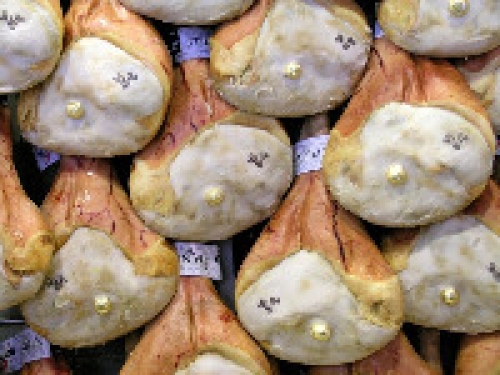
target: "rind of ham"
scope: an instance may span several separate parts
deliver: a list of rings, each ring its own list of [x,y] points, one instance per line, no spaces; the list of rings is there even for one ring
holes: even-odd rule
[[[53,234],[38,208],[27,196],[22,187],[13,162],[12,146],[10,130],[10,114],[6,109],[0,108],[0,155],[3,161],[0,171],[0,239],[3,245],[4,257],[4,267],[7,274],[11,276],[11,282],[16,283],[19,277],[18,273],[44,271],[48,269],[54,250],[54,239]]]
[[[455,375],[466,375],[470,374],[479,375],[497,375],[500,371],[500,332],[490,333],[492,334],[471,335],[465,336],[462,340],[455,366]]]
[[[67,364],[64,361],[52,357],[40,359],[36,361],[30,362],[23,366],[20,375],[71,375],[71,371]]]
[[[181,277],[178,292],[166,309],[149,326],[122,369],[119,375],[174,375],[177,371],[186,367],[196,359],[197,355],[208,353],[218,354],[247,369],[257,375],[271,375],[271,369],[269,363],[261,350],[242,328],[233,313],[222,303],[209,279],[198,277]]]
[[[61,160],[60,171],[51,190],[43,203],[42,208],[54,229],[57,247],[58,249],[64,244],[75,229],[79,227],[88,227],[105,232],[122,250],[126,257],[134,263],[135,270],[138,275],[152,276],[169,276],[178,274],[178,261],[176,253],[170,245],[161,237],[147,228],[136,215],[129,201],[127,196],[114,175],[109,164],[103,160],[64,156]]]
[[[270,155],[268,162],[281,169],[278,172],[291,178],[292,169],[291,150],[288,159],[278,158],[289,150],[290,142],[286,133],[279,122],[273,118],[245,113],[237,110],[225,102],[216,92],[209,77],[208,60],[194,59],[182,62],[180,68],[175,71],[174,78],[175,95],[171,102],[163,133],[155,139],[135,156],[130,178],[130,197],[134,207],[149,226],[165,236],[179,239],[200,241],[225,239],[236,232],[256,223],[256,218],[261,220],[268,216],[279,200],[274,196],[282,190],[281,196],[289,185],[284,186],[286,176],[277,183],[269,178],[267,185],[262,183],[268,173],[265,168],[251,183],[265,186],[259,189],[274,199],[270,207],[252,206],[253,202],[243,202],[244,212],[251,212],[231,222],[232,226],[221,222],[213,223],[208,215],[201,220],[203,210],[213,212],[203,201],[194,218],[179,202],[184,198],[182,189],[178,186],[179,191],[174,190],[174,177],[181,181],[181,175],[172,176],[171,166],[182,151],[192,145],[208,131],[217,127],[233,129],[236,134],[241,126],[241,131],[262,131],[259,137],[273,141],[269,146]],[[245,188],[241,188],[236,175],[232,174],[218,180],[212,177],[217,172],[217,168],[225,168],[225,165],[217,166],[198,166],[203,173],[199,180],[208,186],[212,183],[221,184],[222,188],[235,192],[236,197],[245,194]],[[216,206],[213,210],[220,210],[223,217],[237,217],[234,207],[228,206]],[[237,170],[242,167],[246,168],[247,160],[239,164],[240,159],[234,159],[234,163],[228,160],[227,170]],[[211,141],[207,140],[203,145],[208,153],[215,152]],[[180,227],[198,224],[202,220],[199,229],[186,231]],[[183,160],[195,169],[198,161],[187,159]],[[229,148],[228,154],[233,155],[233,150]],[[235,197],[227,197],[227,202]],[[182,181],[189,179],[182,176]]]
[[[359,216],[375,224],[391,227],[410,227],[432,223],[446,218],[463,209],[482,193],[491,171],[496,145],[494,133],[486,111],[459,71],[445,60],[436,60],[412,55],[396,46],[383,36],[375,40],[366,72],[346,109],[331,131],[331,135],[323,161],[323,168],[331,194],[345,207]],[[399,185],[387,182],[386,171],[391,162],[400,163],[407,171],[407,181]],[[413,130],[417,123],[429,117],[432,111],[436,125],[431,129]],[[458,137],[462,132],[466,133],[467,147],[448,143],[450,137]],[[386,131],[384,137],[392,137],[392,141],[378,140],[368,135],[374,131]],[[466,152],[479,159],[481,164],[480,168],[467,163]],[[423,154],[418,143],[432,147],[433,153]],[[417,195],[427,191],[425,201],[413,201]]]
[[[338,366],[318,366],[310,368],[309,375],[371,375],[375,374],[380,375],[439,375],[429,367],[424,360],[419,357],[403,333],[399,333],[393,341],[383,348],[375,353],[364,359],[355,363]]]
[[[361,8],[353,1],[347,0],[337,1],[321,0],[310,3],[276,0],[257,0],[248,11],[238,18],[224,24],[210,40],[211,50],[211,74],[218,90],[225,99],[245,111],[281,117],[294,117],[323,112],[337,106],[350,94],[360,77],[365,65],[371,41],[370,29]],[[299,73],[288,79],[285,72],[285,66],[291,62],[299,63]],[[321,39],[320,35],[328,33],[335,35],[330,39]],[[315,27],[311,27],[311,19],[317,20]],[[352,44],[346,44],[342,47],[343,40],[349,40]],[[334,41],[336,34],[339,39],[340,44]],[[305,56],[304,50],[308,50],[309,54]],[[337,64],[330,64],[333,60]],[[318,85],[311,85],[312,81]]]
[[[146,21],[120,4],[118,0],[76,0],[71,2],[71,6],[65,16],[64,21],[65,32],[64,39],[65,50],[71,47],[72,43],[81,38],[90,37],[100,38],[113,44],[137,59],[153,71],[160,82],[164,92],[164,103],[160,109],[154,113],[138,121],[146,128],[154,130],[153,135],[159,128],[164,117],[171,93],[171,83],[173,76],[172,60],[165,44],[159,33]],[[41,91],[44,86],[37,86],[25,92],[20,96],[19,109],[20,126],[22,131],[31,131],[37,129],[38,113],[38,107]]]

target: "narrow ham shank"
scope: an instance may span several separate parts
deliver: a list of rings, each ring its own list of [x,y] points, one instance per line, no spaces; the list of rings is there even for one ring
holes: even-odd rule
[[[200,241],[225,239],[269,217],[277,207],[292,179],[292,153],[288,137],[278,121],[267,117],[243,113],[230,106],[216,94],[208,77],[208,61],[196,59],[183,62],[175,74],[174,95],[164,132],[136,156],[130,178],[130,192],[132,203],[139,214],[150,227],[165,236],[178,239]]]
[[[413,56],[402,50],[383,37],[376,40],[370,59],[367,72],[345,111],[333,129],[323,162],[323,168],[328,186],[333,196],[344,207],[362,218],[375,224],[393,227],[409,227],[427,224],[447,218],[461,210],[481,194],[491,173],[495,149],[495,139],[487,113],[460,73],[449,62]]]
[[[73,0],[65,18],[65,49],[57,68],[48,80],[35,88],[24,93],[20,98],[19,113],[20,126],[24,136],[28,141],[41,147],[64,154],[103,157],[133,153],[144,147],[156,134],[164,118],[169,99],[172,74],[172,64],[168,50],[158,32],[147,22],[126,9],[116,0]]]
[[[28,197],[22,187],[13,162],[12,145],[10,129],[10,112],[0,106],[0,156],[2,160],[2,166],[0,170],[0,255],[1,259],[0,276],[0,310],[6,309],[32,297],[40,288],[51,261],[54,250],[54,239],[53,234],[38,208]]]
[[[378,19],[383,30],[392,41],[408,51],[418,54],[436,57],[463,57],[484,53],[500,45],[500,3],[496,0],[448,0],[444,1],[426,0],[383,0],[379,7]]]
[[[500,332],[490,333],[492,334],[471,335],[465,336],[462,340],[455,367],[455,375],[467,375],[471,374],[478,375],[496,375],[500,374]]]
[[[0,10],[0,94],[12,93],[24,90],[44,80],[53,70],[59,60],[63,44],[63,17],[59,0],[2,0]]]
[[[63,360],[52,358],[44,358],[25,364],[21,370],[20,375],[71,375],[71,371],[67,364]]]
[[[439,375],[427,365],[425,361],[421,359],[403,334],[399,333],[396,338],[383,348],[363,360],[351,364],[339,366],[315,366],[310,369],[309,375],[405,375]]]
[[[59,174],[43,204],[42,209],[55,232],[57,252],[51,265],[46,284],[35,298],[22,305],[22,312],[30,326],[53,343],[65,347],[77,347],[101,344],[126,333],[149,321],[168,303],[175,292],[179,272],[177,254],[163,238],[146,228],[135,214],[125,193],[114,176],[108,163],[103,160],[74,157],[62,157]]]
[[[333,365],[352,362],[365,357],[384,346],[395,337],[401,325],[403,311],[401,290],[397,276],[392,273],[376,246],[357,219],[331,200],[320,171],[313,171],[299,175],[289,193],[253,247],[239,270],[236,286],[236,301],[238,315],[244,327],[272,355],[289,361],[315,365]]]
[[[296,117],[322,112],[337,106],[350,96],[366,65],[371,43],[371,32],[364,15],[353,0],[334,1],[330,0],[318,0],[309,2],[298,0],[259,0],[240,18],[222,25],[211,40],[211,71],[219,91],[226,100],[244,111],[282,117]]]
[[[491,180],[482,195],[464,211],[442,222],[414,230],[405,229],[397,231],[384,239],[383,252],[390,264],[399,274],[405,296],[405,319],[410,322],[427,327],[472,334],[500,330],[500,188]]]
[[[477,57],[472,57],[459,63],[458,67],[460,71],[466,78],[471,88],[479,97],[482,103],[487,110],[491,121],[494,127],[495,132],[500,136],[500,47],[497,48]]]
[[[181,277],[178,292],[167,308],[149,326],[122,369],[119,375],[220,375],[224,374],[239,375],[271,375],[271,368],[265,356],[258,346],[242,328],[233,313],[223,304],[209,279],[198,277]]]

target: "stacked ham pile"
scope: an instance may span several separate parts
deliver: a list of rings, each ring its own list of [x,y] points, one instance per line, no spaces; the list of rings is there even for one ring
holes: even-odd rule
[[[495,374],[500,371],[500,187],[493,177],[500,124],[500,2],[496,0],[382,0],[378,6],[376,40],[359,0],[219,0],[209,3],[180,0],[73,0],[65,13],[57,0],[0,0],[0,94],[11,94],[9,110],[0,104],[0,152],[4,160],[0,175],[0,309],[19,305],[27,324],[54,344],[68,349],[101,345],[146,325],[146,329],[121,370],[121,375],[278,375],[280,363],[291,362],[312,374],[390,375]],[[180,273],[182,264],[171,241],[211,242],[229,239],[269,219],[250,250],[243,254],[235,285],[235,313],[226,306],[209,278]],[[38,208],[24,191],[16,172],[10,128],[17,125],[24,140],[39,148],[60,154],[59,170],[42,204]],[[26,365],[21,374],[66,374],[70,370],[47,359]],[[440,335],[464,338],[456,353],[456,363],[442,365]],[[123,187],[113,168],[117,156],[132,157],[127,187]],[[177,39],[172,56],[163,38],[175,26]],[[218,25],[206,41],[199,25]],[[300,130],[300,141],[294,152],[291,144]],[[146,17],[170,23],[153,25]],[[418,351],[411,345],[420,339]]]

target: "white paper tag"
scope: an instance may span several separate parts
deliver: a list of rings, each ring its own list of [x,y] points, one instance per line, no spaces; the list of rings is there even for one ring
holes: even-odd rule
[[[499,156],[500,156],[500,135],[497,135],[497,140],[496,155]]]
[[[321,135],[321,136],[310,138],[300,141],[294,145],[294,165],[295,175],[298,175],[312,171],[317,171],[321,169],[322,165],[322,160],[329,139],[329,135]]]
[[[20,370],[24,364],[44,358],[50,358],[50,344],[47,340],[40,336],[30,329],[27,328],[16,335],[0,343],[0,371],[4,371],[1,373],[11,373]]]
[[[36,146],[33,146],[33,150],[38,166],[38,167],[42,172],[44,170],[54,163],[60,159],[60,155],[57,153],[50,151],[42,149]]]
[[[218,245],[211,245],[195,242],[175,242],[175,246],[179,257],[180,265],[180,276],[202,276],[209,277],[214,280],[222,280],[220,261],[220,251]]]
[[[176,62],[179,63],[186,60],[197,59],[208,59],[210,56],[210,48],[209,44],[210,30],[206,28],[196,27],[179,27],[177,30],[179,41],[179,50],[175,57]]]

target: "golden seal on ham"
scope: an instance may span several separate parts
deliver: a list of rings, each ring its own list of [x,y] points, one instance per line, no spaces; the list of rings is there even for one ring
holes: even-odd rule
[[[134,212],[125,193],[114,176],[108,163],[102,160],[63,156],[59,173],[53,186],[42,205],[42,209],[55,232],[57,251],[51,264],[45,285],[36,296],[22,305],[22,312],[31,327],[54,344],[66,347],[77,347],[97,345],[125,334],[149,321],[168,304],[175,291],[179,273],[178,259],[175,251],[163,238],[146,228]]]
[[[396,336],[402,322],[402,295],[398,279],[384,260],[378,249],[355,217],[331,200],[320,171],[312,171],[299,175],[289,193],[253,247],[239,270],[236,285],[236,302],[239,319],[250,334],[271,354],[283,360],[314,365],[333,365],[352,362],[363,358],[383,347]]]
[[[53,234],[38,208],[27,196],[22,187],[13,162],[12,146],[10,130],[10,113],[0,106],[0,153],[2,160],[2,166],[0,170],[0,255],[1,259],[0,276],[0,310],[6,309],[34,296],[43,284],[44,276],[48,269],[54,250],[54,239]]]
[[[486,111],[461,74],[448,62],[412,56],[399,48],[385,38],[380,38],[375,41],[367,72],[347,108],[333,129],[323,162],[323,168],[328,186],[333,196],[342,206],[364,219],[375,224],[393,227],[408,227],[432,223],[451,216],[466,206],[481,194],[491,174],[495,150],[495,139]]]
[[[405,229],[397,231],[385,239],[384,254],[391,265],[398,273],[403,288],[405,301],[405,320],[419,325],[445,330],[470,333],[492,332],[500,329],[500,188],[491,180],[484,193],[470,206],[464,211],[444,221],[417,229]]]
[[[352,0],[335,1],[323,0],[314,1],[294,0],[259,0],[241,17],[222,26],[211,39],[211,70],[218,90],[228,102],[245,111],[280,117],[301,116],[322,112],[337,106],[350,95],[364,70],[367,61],[371,43],[371,31],[361,10]]]
[[[42,81],[52,72],[60,58],[63,42],[63,18],[59,0],[0,0],[0,94],[11,93],[24,90]]]
[[[496,375],[500,374],[500,332],[488,334],[472,335],[463,336],[455,365],[455,375]]]
[[[288,137],[278,121],[271,118],[241,112],[228,105],[215,92],[208,78],[208,62],[200,59],[183,61],[175,74],[174,95],[164,132],[136,156],[130,178],[130,193],[133,206],[149,227],[165,236],[178,239],[200,241],[225,239],[267,218],[274,212],[292,179],[292,152]]]
[[[218,23],[222,21],[230,19],[240,15],[251,6],[253,0],[224,0],[200,1],[178,0],[122,0],[121,2],[127,7],[136,12],[165,22],[183,25],[206,25]]]
[[[469,58],[458,65],[459,70],[466,78],[471,88],[479,97],[482,103],[487,110],[496,134],[500,136],[500,47],[497,48],[483,55],[477,57]]]
[[[233,313],[222,303],[209,278],[183,276],[180,280],[179,290],[169,306],[148,326],[144,335],[131,354],[121,371],[120,375],[241,375],[272,375],[271,368],[264,354],[257,345],[242,328]]]
[[[379,8],[379,22],[386,35],[395,43],[404,49],[414,53],[436,57],[462,57],[484,53],[500,45],[500,3],[496,0],[389,0],[383,0]]]
[[[44,84],[22,94],[20,101],[19,117],[22,134],[30,142],[40,147],[63,154],[106,157],[133,153],[144,147],[156,134],[163,120],[170,95],[170,83],[172,71],[170,55],[160,35],[146,21],[122,7],[117,0],[74,0],[65,18],[66,37],[64,52],[56,70]]]

